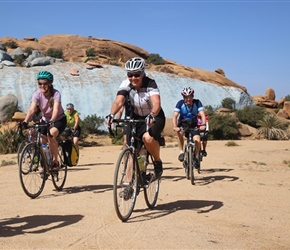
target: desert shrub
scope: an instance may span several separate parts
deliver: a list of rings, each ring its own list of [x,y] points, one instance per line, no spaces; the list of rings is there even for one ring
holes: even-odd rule
[[[149,53],[149,55],[146,61],[148,62],[146,63],[157,65],[163,65],[165,63],[163,58],[158,54],[151,53],[150,55]]]
[[[288,96],[285,96],[285,101],[290,101],[290,95],[286,95]]]
[[[260,126],[257,133],[259,136],[262,136],[269,140],[280,140],[288,138],[286,132],[281,128],[283,128],[283,124],[280,121],[276,116],[275,114],[269,114],[269,113],[265,115],[264,116],[262,119],[258,121],[258,125]]]
[[[115,130],[114,132],[114,136],[112,138],[112,143],[116,145],[123,145],[123,133],[121,128],[117,128],[116,132]]]
[[[238,145],[235,141],[229,140],[231,141],[228,141],[225,145],[229,147],[232,146],[238,146]]]
[[[110,65],[117,66],[121,66],[121,64],[116,60],[110,60]]]
[[[227,108],[233,110],[235,109],[236,102],[231,98],[227,97],[229,98],[224,98],[221,103],[223,108]]]
[[[86,56],[89,57],[95,57],[96,56],[96,52],[94,48],[90,48],[86,50]]]
[[[1,154],[16,153],[19,143],[24,139],[17,135],[15,129],[7,128],[9,129],[5,129],[2,133],[0,130],[0,152]]]
[[[32,52],[34,49],[30,47],[26,47],[24,50],[24,53],[27,53],[28,55],[32,54]]]
[[[209,127],[210,129],[209,138],[215,140],[223,140],[225,139],[230,140],[234,140],[239,139],[240,135],[239,130],[239,126],[237,122],[237,119],[229,115],[226,115],[214,114],[210,116],[209,121]]]
[[[0,166],[5,166],[12,165],[16,164],[16,162],[11,160],[11,161],[2,160]]]
[[[6,113],[7,117],[7,121],[12,121],[12,117],[14,116],[14,113],[18,111],[18,107],[13,105],[10,105],[7,110]]]
[[[18,47],[18,45],[16,41],[12,40],[9,41],[5,43],[3,43],[4,46],[10,48],[12,48],[13,49]]]
[[[80,125],[82,128],[82,133],[85,138],[88,134],[101,134],[105,131],[101,131],[100,128],[104,123],[105,119],[101,117],[94,114],[95,115],[90,115],[85,117],[81,122]]]
[[[211,115],[214,114],[215,110],[214,109],[211,105],[205,105],[204,108],[207,115]]]
[[[236,115],[240,122],[244,123],[256,128],[258,127],[258,121],[262,119],[266,113],[266,112],[265,108],[257,106],[246,106],[242,109],[238,110],[235,111]]]
[[[22,65],[22,64],[25,60],[25,56],[22,54],[18,55],[15,55],[14,57],[14,61],[13,59],[14,63],[16,63],[18,65]]]
[[[49,48],[46,53],[46,55],[52,57],[57,58],[61,58],[62,60],[63,56],[63,51],[61,49]]]

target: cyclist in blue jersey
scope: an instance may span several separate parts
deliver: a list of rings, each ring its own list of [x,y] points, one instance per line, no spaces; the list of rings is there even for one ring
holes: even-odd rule
[[[155,80],[152,79],[146,76],[145,71],[145,62],[143,58],[135,57],[128,60],[125,65],[125,68],[127,72],[127,79],[123,81],[118,90],[117,95],[111,107],[110,115],[106,116],[106,121],[109,126],[111,124],[114,117],[124,105],[128,97],[131,105],[130,116],[135,119],[148,119],[150,122],[148,131],[146,131],[146,123],[141,123],[137,124],[136,133],[137,131],[137,137],[141,139],[140,141],[136,141],[136,147],[139,151],[143,143],[144,143],[148,152],[154,157],[154,168],[156,177],[160,178],[163,172],[162,161],[160,157],[160,146],[158,141],[165,126],[165,115],[161,106],[160,93]]]
[[[178,142],[180,153],[178,158],[180,162],[184,160],[184,149],[183,151],[184,143],[184,137],[183,139],[184,134],[181,130],[182,125],[183,121],[188,120],[192,120],[192,127],[197,127],[198,123],[197,116],[200,115],[202,122],[199,128],[202,131],[206,129],[206,119],[203,105],[199,99],[194,99],[194,90],[189,87],[188,88],[184,88],[181,94],[183,97],[183,99],[179,100],[176,105],[174,111],[172,120],[173,122],[173,130],[177,132]],[[200,134],[197,129],[193,137],[196,147],[196,160],[197,158],[196,167],[199,168],[200,166],[199,158],[200,144]]]

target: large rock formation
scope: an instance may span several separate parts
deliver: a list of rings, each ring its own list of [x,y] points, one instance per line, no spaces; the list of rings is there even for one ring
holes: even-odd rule
[[[147,59],[149,55],[147,51],[139,47],[125,43],[107,39],[88,37],[84,37],[76,35],[49,35],[38,38],[40,39],[32,38],[24,38],[22,41],[15,38],[8,37],[0,38],[0,42],[2,44],[13,41],[19,47],[23,50],[27,48],[31,48],[45,54],[49,48],[61,49],[63,53],[63,57],[65,61],[74,62],[85,62],[88,58],[86,55],[86,51],[92,48],[94,49],[96,55],[95,64],[108,64],[117,63],[122,67],[129,58],[137,56]],[[227,78],[226,79],[225,73],[222,69],[218,69],[213,72],[208,71],[196,68],[192,68],[182,65],[170,60],[166,59],[164,65],[148,65],[147,69],[153,70],[166,73],[170,73],[188,77],[199,80],[216,84],[220,86],[229,86],[239,88],[246,92],[248,92],[246,88],[238,84]],[[15,50],[19,51],[19,48],[9,49],[8,47],[7,52],[9,53],[16,54]],[[31,66],[39,65],[38,61],[36,64]],[[47,63],[48,58],[42,60],[46,60]]]

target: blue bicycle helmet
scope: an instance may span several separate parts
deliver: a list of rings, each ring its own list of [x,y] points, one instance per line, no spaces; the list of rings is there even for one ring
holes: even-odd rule
[[[46,71],[40,71],[37,76],[37,80],[42,79],[46,79],[50,81],[51,82],[53,82],[53,76],[50,72]]]

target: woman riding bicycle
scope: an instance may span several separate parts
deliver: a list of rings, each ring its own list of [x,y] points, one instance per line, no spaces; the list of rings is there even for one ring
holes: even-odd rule
[[[61,96],[60,92],[53,87],[53,76],[50,72],[46,71],[40,71],[37,76],[37,78],[39,89],[33,95],[31,104],[26,116],[22,124],[25,128],[26,127],[31,118],[37,110],[37,104],[42,112],[42,119],[41,123],[53,122],[53,126],[49,127],[49,131],[45,128],[41,129],[41,134],[46,136],[49,132],[49,135],[46,139],[42,138],[44,144],[48,140],[53,162],[52,169],[58,170],[59,166],[58,157],[58,144],[56,138],[66,127],[66,116],[64,115],[64,111],[61,105]]]
[[[205,115],[204,108],[200,100],[194,98],[194,90],[189,87],[188,88],[184,88],[181,94],[184,98],[178,101],[174,110],[172,121],[173,121],[173,130],[177,132],[178,142],[180,153],[178,158],[180,162],[184,160],[183,146],[184,148],[184,140],[183,135],[185,134],[181,131],[182,123],[185,121],[192,121],[192,127],[197,127],[197,116],[200,115],[202,120],[202,124],[200,126],[200,130],[204,130],[206,127],[206,120]],[[196,131],[193,137],[196,147],[196,167],[199,168],[200,166],[199,158],[200,144],[200,137],[199,130]]]
[[[137,141],[136,148],[140,150],[143,141],[148,151],[154,158],[154,168],[156,177],[160,178],[163,171],[162,162],[160,156],[160,146],[158,140],[165,125],[165,116],[161,106],[159,90],[155,81],[146,76],[145,71],[145,62],[142,58],[136,57],[128,60],[125,65],[128,79],[124,80],[120,86],[113,104],[112,105],[110,114],[105,118],[109,126],[111,124],[114,117],[123,106],[128,96],[130,100],[130,104],[132,108],[131,113],[131,117],[135,119],[143,119],[147,118],[150,122],[148,131],[146,131],[146,123],[138,123],[136,131],[137,132],[137,136],[142,141]]]

